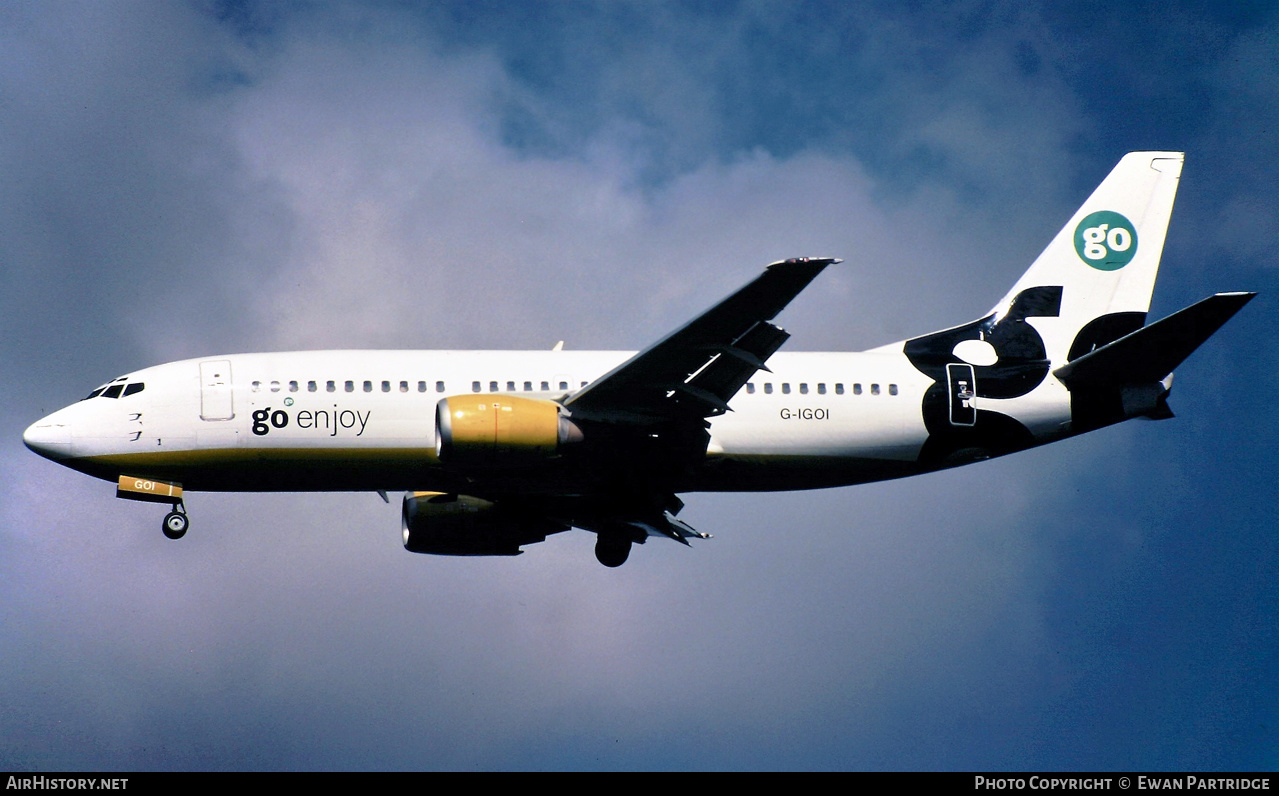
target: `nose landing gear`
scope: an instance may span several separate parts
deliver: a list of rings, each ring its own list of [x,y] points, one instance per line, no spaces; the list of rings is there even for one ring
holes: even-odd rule
[[[165,517],[162,526],[163,533],[167,538],[176,540],[182,538],[188,530],[189,522],[183,502],[183,491],[181,483],[158,480],[153,478],[122,475],[118,478],[116,496],[120,498],[155,503],[169,503],[173,508]]]
[[[165,516],[162,527],[164,535],[169,539],[176,540],[182,538],[188,530],[189,522],[183,503],[173,503],[173,510]]]

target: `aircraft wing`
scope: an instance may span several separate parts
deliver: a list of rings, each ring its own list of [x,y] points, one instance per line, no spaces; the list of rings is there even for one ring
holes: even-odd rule
[[[563,405],[576,417],[605,422],[651,423],[713,417],[728,411],[728,401],[759,370],[767,370],[765,362],[790,336],[770,321],[829,264],[840,262],[833,258],[798,258],[772,263],[760,276],[695,319],[639,353],[568,398]]]

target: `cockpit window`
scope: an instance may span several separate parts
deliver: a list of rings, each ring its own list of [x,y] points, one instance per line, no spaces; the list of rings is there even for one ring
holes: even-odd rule
[[[127,383],[127,377],[121,377],[105,385],[98,387],[82,400],[88,400],[99,397],[114,399],[139,393],[145,389],[145,383],[139,382]]]

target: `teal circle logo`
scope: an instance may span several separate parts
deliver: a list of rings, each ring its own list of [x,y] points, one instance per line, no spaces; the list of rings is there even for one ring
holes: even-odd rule
[[[1086,216],[1078,225],[1074,234],[1074,246],[1080,258],[1090,267],[1105,271],[1115,271],[1127,265],[1135,256],[1138,246],[1137,234],[1131,222],[1121,214],[1111,211],[1097,211]]]

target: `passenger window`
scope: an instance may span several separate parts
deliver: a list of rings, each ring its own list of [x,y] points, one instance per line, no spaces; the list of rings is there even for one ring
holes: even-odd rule
[[[496,381],[490,381],[489,386],[489,392],[497,392],[499,388],[499,383]]]
[[[589,381],[582,381],[581,383],[581,387],[586,387],[589,383]]]
[[[559,384],[559,389],[562,390],[567,390],[568,388],[568,383],[565,381],[560,381]]]
[[[391,383],[387,380],[383,380],[381,383],[382,392],[386,393],[391,391]]]
[[[251,383],[251,392],[259,392],[261,387],[261,382],[256,380]]]
[[[423,393],[427,392],[427,381],[419,381],[417,386],[417,390],[419,393]]]
[[[871,395],[880,395],[880,385],[876,383],[871,384]]]
[[[533,389],[531,381],[525,381],[523,388],[525,392],[531,392]]]
[[[307,386],[308,392],[316,392],[318,387],[317,382],[313,380],[309,380]]]
[[[437,393],[443,393],[445,390],[445,385],[444,381],[436,381],[436,389]]]
[[[346,380],[344,386],[347,393],[354,392],[354,382],[351,380]]]
[[[331,393],[336,391],[336,386],[335,381],[331,380],[326,381],[326,391]]]
[[[782,383],[782,394],[790,394],[790,387],[789,383]]]
[[[894,396],[898,395],[898,386],[895,384],[889,384],[888,390],[890,395]]]
[[[755,394],[755,385],[752,383],[748,383],[746,386],[747,394]]]
[[[817,393],[820,395],[826,395],[826,387],[825,383],[818,383],[817,388]]]
[[[773,385],[770,383],[765,383],[763,386],[765,394],[772,394],[773,390]]]
[[[844,395],[845,391],[843,383],[836,383],[835,388],[835,394],[840,395]]]
[[[476,393],[481,392],[481,383],[478,381],[473,381],[472,386],[472,391]]]
[[[297,392],[299,388],[298,382],[295,380],[290,380],[288,383],[288,387],[290,392]]]
[[[142,391],[144,388],[144,383],[137,382],[135,383],[129,383],[124,389],[123,396],[127,396],[135,394]]]
[[[546,392],[550,389],[548,381],[542,381],[540,385],[542,391]]]
[[[862,395],[862,385],[859,383],[855,383],[853,386],[853,395]]]
[[[507,392],[516,392],[516,385],[514,381],[508,381],[506,388]]]
[[[808,394],[808,385],[805,383],[801,383],[799,386],[799,390],[800,394]]]
[[[372,382],[369,380],[364,380],[363,385],[363,391],[367,393],[372,392],[373,388]]]
[[[280,382],[273,379],[270,384],[270,392],[279,392],[281,387]]]

